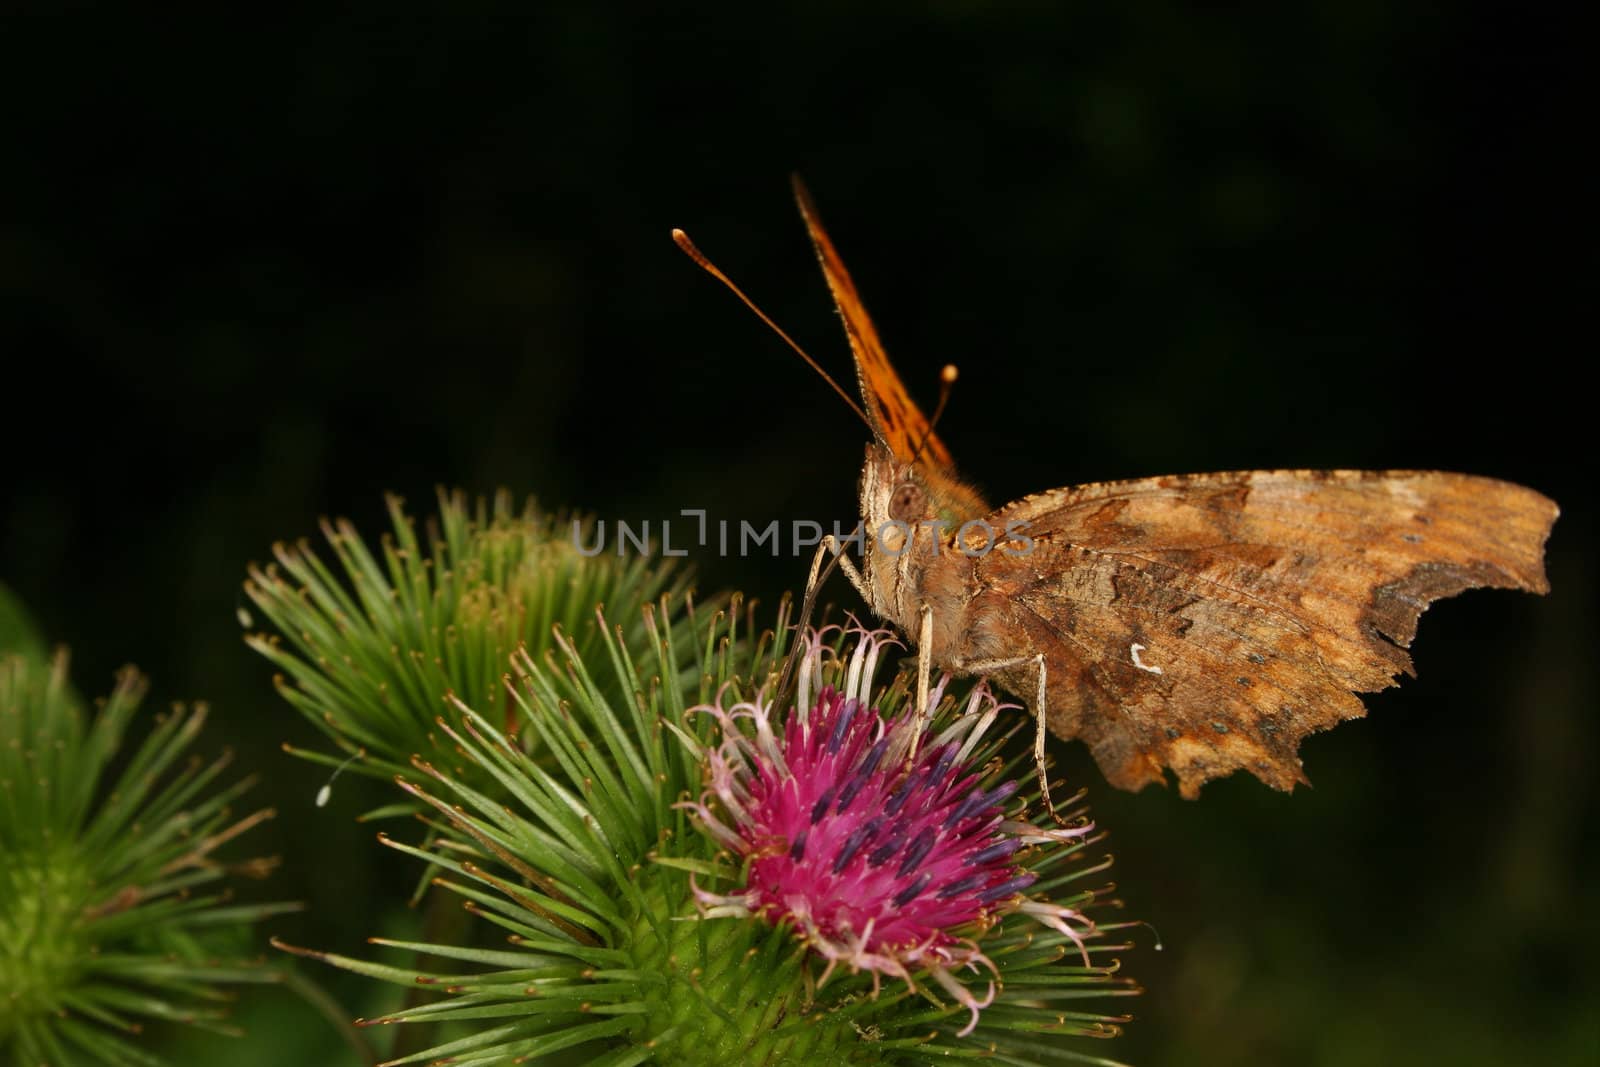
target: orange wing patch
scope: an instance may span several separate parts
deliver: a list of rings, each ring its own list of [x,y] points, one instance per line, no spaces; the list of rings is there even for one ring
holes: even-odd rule
[[[797,175],[793,180],[796,199],[853,350],[860,389],[875,436],[902,462],[911,462],[922,448],[921,459],[943,468],[954,465],[950,452],[938,437],[932,434],[930,421],[915,404],[893,368],[851,278],[820,221],[813,201]]]

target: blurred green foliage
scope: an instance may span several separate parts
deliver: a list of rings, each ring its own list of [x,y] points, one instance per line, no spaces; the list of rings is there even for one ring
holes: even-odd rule
[[[47,648],[32,619],[23,605],[4,585],[0,585],[0,654],[9,653],[19,655],[32,662],[44,662],[47,657]]]

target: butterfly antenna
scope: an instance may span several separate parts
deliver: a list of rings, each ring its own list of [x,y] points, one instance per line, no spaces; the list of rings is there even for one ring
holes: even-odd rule
[[[952,391],[952,387],[958,377],[958,368],[953,364],[947,364],[941,372],[940,379],[941,385],[939,399],[929,424],[912,458],[912,463],[917,461],[932,438],[936,427],[944,412]]]
[[[858,417],[871,429],[872,425],[863,410],[833,378],[729,278],[706,257],[692,242],[685,232],[680,229],[673,229],[672,236],[675,242],[697,265],[721,282],[739,298],[747,307],[781,338],[838,394]]]

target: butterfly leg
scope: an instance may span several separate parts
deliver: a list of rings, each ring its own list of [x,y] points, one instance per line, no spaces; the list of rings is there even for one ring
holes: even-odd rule
[[[1036,730],[1034,744],[1034,759],[1042,797],[1051,818],[1059,826],[1067,826],[1067,821],[1057,812],[1051,796],[1045,764],[1045,741],[1047,733],[1046,704],[1046,662],[1043,653],[1034,658],[1037,666],[1038,680],[1035,705],[1036,715]]]
[[[857,593],[870,605],[872,601],[865,579],[855,565],[848,557],[841,542],[831,534],[823,535],[811,567],[811,578],[815,581],[822,563],[824,550],[832,553],[839,567]]]
[[[1061,827],[1069,824],[1057,811],[1052,800],[1045,765],[1045,740],[1047,735],[1046,702],[1046,673],[1045,656],[1041,655],[1003,660],[990,660],[956,663],[954,667],[964,673],[985,675],[1005,669],[1031,665],[1037,668],[1037,686],[1034,707],[1036,718],[1036,731],[1034,745],[1034,758],[1041,796],[1052,819]]]
[[[908,767],[915,760],[921,737],[932,710],[929,705],[932,659],[931,651],[933,639],[933,610],[925,603],[921,608],[921,622],[918,643],[918,672],[915,711],[915,720],[907,762]]]
[[[818,545],[812,560],[795,629],[797,636],[804,632],[810,620],[821,586],[836,568],[843,570],[847,578],[863,599],[867,599],[865,582],[857,569],[844,553],[841,544],[829,534]],[[783,701],[794,678],[796,666],[804,651],[804,642],[797,642],[784,665],[774,697],[776,701]],[[833,559],[824,567],[824,561],[831,551]]]
[[[860,573],[844,554],[840,543],[828,534],[818,545],[811,563],[803,597],[800,616],[796,628],[797,633],[803,632],[809,621],[820,587],[835,568],[841,569],[863,600],[867,598],[865,582]],[[832,559],[824,570],[823,562],[831,551]]]

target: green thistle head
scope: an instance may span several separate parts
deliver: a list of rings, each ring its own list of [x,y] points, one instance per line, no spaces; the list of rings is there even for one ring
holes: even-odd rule
[[[89,722],[69,688],[65,653],[49,664],[20,654],[0,657],[0,921],[0,1056],[15,1064],[147,1066],[162,1062],[131,1040],[148,1020],[170,1020],[226,1032],[223,983],[274,981],[277,975],[259,964],[227,958],[249,946],[245,925],[295,908],[291,905],[229,906],[228,874],[262,877],[277,864],[272,859],[224,863],[214,853],[273,813],[267,809],[236,819],[228,807],[251,783],[212,788],[230,757],[209,762],[185,755],[206,719],[205,706],[174,707],[132,753],[123,751],[123,737],[145,691],[145,682],[130,667]]]
[[[1108,862],[1087,861],[1095,838],[1086,824],[1058,831],[1031,805],[1032,764],[1001,750],[1006,736],[987,733],[1001,712],[991,697],[939,693],[928,716],[905,715],[906,678],[880,690],[871,682],[882,634],[849,645],[808,634],[800,671],[803,708],[763,700],[785,655],[785,621],[753,643],[736,611],[701,623],[696,642],[680,641],[683,607],[643,615],[649,641],[640,655],[602,625],[592,652],[562,640],[554,656],[516,655],[512,722],[533,744],[510,738],[497,699],[490,715],[459,702],[453,722],[438,723],[465,775],[420,757],[400,788],[430,808],[441,838],[421,848],[380,835],[383,843],[446,873],[435,882],[508,938],[503,947],[374,940],[437,961],[433,969],[399,966],[278,945],[376,979],[438,991],[440,999],[366,1022],[437,1026],[435,1046],[388,1062],[488,1066],[528,1062],[700,1065],[898,1063],[989,1057],[1019,1065],[1097,1059],[1072,1040],[1116,1034],[1121,1018],[1075,1008],[1084,999],[1137,992],[1116,970],[1122,924],[1095,924],[1108,902],[1094,889]],[[758,780],[827,797],[779,812],[813,825],[813,837],[781,836],[757,810]],[[839,789],[855,781],[851,797],[878,790],[878,838],[868,841]],[[878,937],[862,914],[890,916],[899,909],[921,923],[917,941]],[[793,742],[805,743],[809,713],[812,749],[859,727],[863,738],[811,760],[803,782]],[[868,886],[873,865],[888,873]]]
[[[251,633],[245,640],[284,672],[276,679],[280,692],[346,753],[344,757],[293,750],[294,754],[335,767],[355,756],[351,770],[383,778],[406,772],[417,754],[492,790],[494,782],[473,765],[463,763],[435,722],[460,723],[450,696],[461,698],[511,732],[514,715],[503,685],[510,655],[521,647],[538,659],[560,639],[584,656],[599,648],[600,632],[593,613],[596,603],[630,624],[623,641],[635,655],[645,650],[646,634],[639,624],[641,608],[664,595],[682,595],[689,577],[640,556],[586,556],[578,546],[591,542],[590,520],[540,512],[531,501],[518,510],[507,492],[469,503],[465,494],[439,492],[439,513],[424,543],[398,497],[387,499],[393,528],[374,553],[349,522],[324,523],[323,532],[337,563],[330,567],[306,543],[274,546],[275,565],[251,567],[245,591],[280,634]]]

